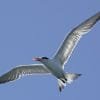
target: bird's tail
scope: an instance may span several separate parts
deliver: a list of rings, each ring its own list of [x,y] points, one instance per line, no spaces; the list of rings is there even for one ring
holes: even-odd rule
[[[64,89],[64,87],[68,84],[70,84],[76,79],[80,76],[81,76],[81,74],[73,73],[66,73],[65,75],[66,79],[67,80],[63,79],[58,79],[59,92],[60,91],[61,93],[62,89]],[[66,81],[64,83],[64,80]],[[62,80],[63,80],[63,81],[62,81]]]

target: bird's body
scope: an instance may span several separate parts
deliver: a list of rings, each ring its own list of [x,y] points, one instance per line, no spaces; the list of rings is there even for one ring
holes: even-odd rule
[[[56,78],[60,79],[61,78],[65,78],[65,73],[62,67],[59,63],[56,63],[58,62],[53,59],[47,59],[49,60],[44,61],[46,60],[42,61],[42,62],[46,67],[50,73],[51,72]]]
[[[81,37],[87,33],[96,23],[96,22],[100,20],[100,12],[96,13],[96,14],[85,21],[78,26],[73,29],[69,34],[69,35],[65,37],[65,39],[60,47],[53,57],[53,58],[50,59],[46,57],[38,57],[33,59],[33,60],[41,62],[41,64],[34,64],[24,65],[20,65],[16,67],[7,73],[6,73],[0,77],[0,84],[1,84],[11,81],[15,80],[25,75],[41,74],[46,75],[51,74],[57,78],[59,87],[59,90],[62,91],[62,90],[66,85],[71,83],[81,75],[81,74],[65,72],[64,70],[64,66],[67,62],[73,51],[75,47],[79,41]]]

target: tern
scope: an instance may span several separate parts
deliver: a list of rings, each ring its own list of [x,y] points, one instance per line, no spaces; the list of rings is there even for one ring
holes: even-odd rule
[[[38,74],[47,75],[51,75],[55,76],[58,81],[59,91],[62,91],[67,84],[70,84],[76,79],[80,76],[81,76],[81,74],[66,72],[64,70],[64,66],[68,61],[68,60],[72,53],[75,47],[83,35],[84,35],[90,31],[92,27],[96,24],[96,22],[100,20],[100,12],[97,13],[73,29],[68,35],[69,36],[66,36],[62,44],[55,54],[52,58],[44,57],[46,56],[42,57],[37,57],[33,58],[34,61],[38,61],[41,63],[39,64],[35,64],[21,65],[17,66],[8,72],[0,76],[0,84],[1,84],[19,79],[23,76]]]

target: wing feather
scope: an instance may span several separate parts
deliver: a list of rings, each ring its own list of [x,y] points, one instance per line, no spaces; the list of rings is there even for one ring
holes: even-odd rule
[[[32,64],[28,65],[20,65],[16,67],[10,71],[6,73],[0,77],[0,84],[15,80],[21,78],[23,76],[37,74],[49,74],[49,72],[45,67],[44,65],[40,64]]]
[[[97,13],[93,16],[88,19],[72,30],[67,37],[66,37],[58,51],[54,57],[57,61],[59,61],[61,65],[64,65],[65,61],[67,62],[72,53],[72,52],[79,41],[82,36],[89,31],[90,31],[90,30],[96,22],[100,20],[100,12]]]

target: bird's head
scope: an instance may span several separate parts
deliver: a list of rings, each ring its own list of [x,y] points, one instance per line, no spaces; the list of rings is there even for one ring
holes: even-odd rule
[[[46,57],[36,57],[31,60],[35,61],[44,62],[48,60],[50,58]]]

